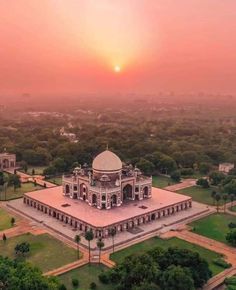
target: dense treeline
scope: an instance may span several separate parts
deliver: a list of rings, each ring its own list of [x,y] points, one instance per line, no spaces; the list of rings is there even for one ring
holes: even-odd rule
[[[109,283],[114,285],[114,289],[120,290],[124,290],[128,289],[133,290],[142,290],[147,289],[158,290],[162,289],[169,290],[191,290],[201,288],[208,280],[212,274],[209,268],[208,264],[204,258],[200,257],[198,253],[189,250],[174,248],[170,248],[166,250],[160,248],[151,249],[147,254],[137,255],[132,255],[128,257],[122,262],[107,272],[102,273],[99,277],[102,282],[107,284]]]
[[[156,111],[129,111],[105,112],[106,113],[85,111],[59,117],[52,116],[33,118],[22,117],[19,121],[3,121],[0,130],[0,150],[6,149],[12,152],[16,152],[18,161],[24,161],[33,166],[41,165],[54,167],[49,169],[49,173],[55,171],[60,172],[69,171],[75,162],[82,164],[86,163],[90,164],[95,155],[105,149],[107,145],[127,163],[137,164],[147,175],[157,172],[169,174],[177,169],[180,170],[181,175],[190,175],[197,171],[206,174],[221,162],[236,162],[236,129],[235,124],[236,118],[220,115],[220,117],[204,114],[181,114],[172,116],[169,114],[165,117],[160,117]],[[60,135],[60,127],[65,127],[65,131],[75,133],[80,142],[72,143],[66,138]]]

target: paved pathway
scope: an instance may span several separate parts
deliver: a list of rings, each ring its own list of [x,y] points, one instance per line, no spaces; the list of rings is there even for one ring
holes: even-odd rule
[[[192,187],[192,186],[196,185],[196,180],[198,179],[184,179],[182,182],[172,185],[165,187],[164,189],[171,191],[175,191],[183,189],[188,187]]]
[[[16,174],[20,176],[22,182],[33,182],[35,181],[38,185],[43,186],[47,185],[45,186],[48,188],[57,186],[55,184],[44,180],[45,177],[41,175],[36,175],[32,176],[28,174],[17,170],[16,173]],[[9,169],[5,170],[7,172],[11,174],[14,174],[14,167],[13,169]]]

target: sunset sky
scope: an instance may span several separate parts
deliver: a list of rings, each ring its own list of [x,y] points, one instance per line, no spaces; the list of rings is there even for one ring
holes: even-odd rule
[[[54,0],[0,0],[0,95],[19,95],[26,92],[36,95],[62,94],[134,92],[139,93],[153,93],[161,91],[192,92],[204,91],[209,92],[236,93],[236,0]]]

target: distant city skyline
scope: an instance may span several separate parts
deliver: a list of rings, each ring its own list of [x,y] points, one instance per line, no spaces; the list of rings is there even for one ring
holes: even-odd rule
[[[2,1],[0,5],[0,95],[17,96],[27,93],[44,96],[69,94],[76,95],[89,93],[113,95],[119,93],[157,94],[161,91],[172,91],[177,93],[200,92],[236,94],[236,83],[235,79],[236,71],[236,4],[235,0],[181,0],[177,1],[169,0],[116,0],[112,1],[106,0],[93,1],[89,0],[45,0],[41,1],[23,0],[13,0],[11,1]]]

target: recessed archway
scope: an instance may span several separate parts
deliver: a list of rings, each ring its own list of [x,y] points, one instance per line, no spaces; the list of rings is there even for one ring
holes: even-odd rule
[[[70,188],[68,184],[66,184],[65,189],[66,194],[69,194],[70,192]]]
[[[132,199],[133,189],[132,185],[128,184],[123,188],[123,201],[127,200],[128,199]]]
[[[149,191],[148,186],[145,186],[143,189],[143,197],[145,198],[149,197],[148,196]]]
[[[97,204],[97,196],[98,195],[94,194],[92,196],[92,205],[96,206]]]
[[[117,194],[116,196],[115,194],[111,196],[111,206],[116,206],[117,204]]]

